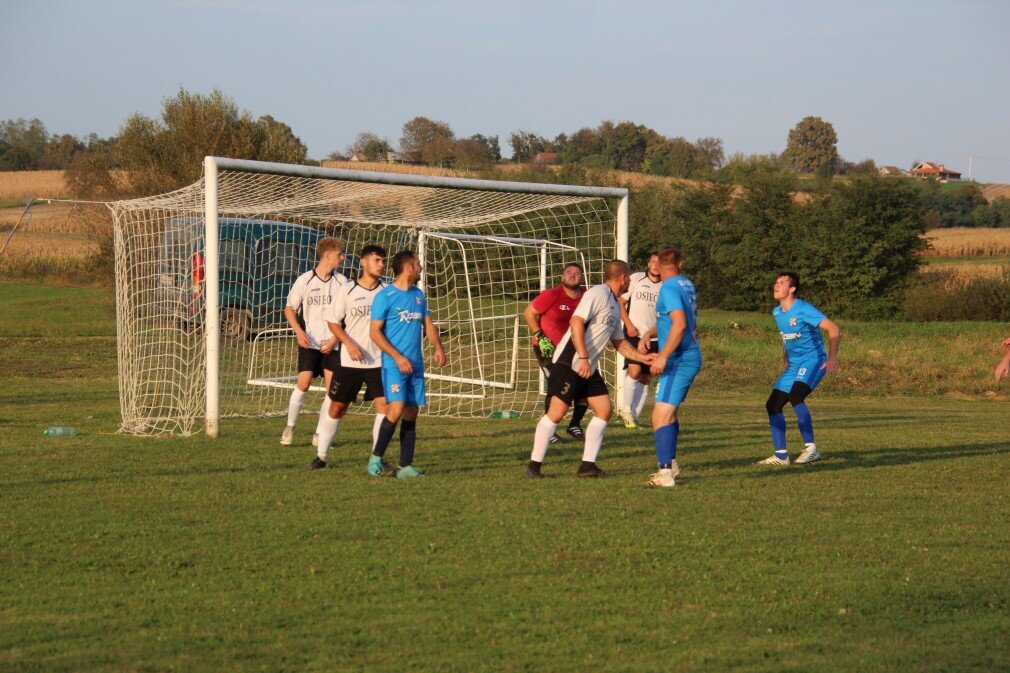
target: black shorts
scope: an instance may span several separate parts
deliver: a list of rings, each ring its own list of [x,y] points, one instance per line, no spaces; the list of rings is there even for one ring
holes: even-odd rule
[[[546,358],[541,355],[539,347],[534,344],[532,348],[533,348],[534,355],[537,360],[539,366],[544,372],[545,376],[549,376],[549,371],[553,364],[552,358]]]
[[[640,342],[640,337],[631,337],[626,335],[625,338],[632,346],[636,351]],[[652,339],[649,346],[649,353],[658,353],[659,351],[657,339]],[[649,366],[642,363],[625,358],[623,369],[628,369],[628,364],[635,364],[639,366],[645,367]]]
[[[571,365],[564,363],[556,363],[552,366],[548,380],[548,387],[547,394],[560,399],[567,405],[571,406],[573,400],[578,400],[600,396],[609,395],[609,390],[598,369],[588,378],[584,379],[571,369]]]
[[[329,399],[346,404],[350,404],[355,401],[364,383],[365,386],[364,402],[370,401],[385,395],[383,387],[380,367],[361,368],[353,367],[340,367],[334,374],[327,392]]]
[[[322,376],[324,369],[335,371],[339,369],[340,363],[339,349],[335,349],[328,354],[323,354],[319,349],[304,348],[299,345],[298,352],[298,372],[311,371],[314,377]]]

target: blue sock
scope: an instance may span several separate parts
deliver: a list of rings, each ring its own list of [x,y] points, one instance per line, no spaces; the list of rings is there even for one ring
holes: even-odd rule
[[[671,455],[674,460],[677,456],[677,443],[678,443],[680,424],[679,426],[679,420],[672,423],[673,432],[671,444]]]
[[[786,439],[786,425],[784,413],[769,414],[769,420],[773,445],[777,457],[785,459],[788,455]]]
[[[812,418],[809,410],[805,402],[794,406],[794,410],[796,414],[798,427],[805,443],[814,443],[814,434]]]
[[[673,425],[666,425],[654,431],[654,441],[657,460],[660,468],[668,468],[672,462],[673,458],[671,451],[673,445],[671,440],[676,431]]]

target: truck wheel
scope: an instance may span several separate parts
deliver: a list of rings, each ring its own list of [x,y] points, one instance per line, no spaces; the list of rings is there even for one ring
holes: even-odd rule
[[[220,324],[221,336],[226,339],[237,340],[244,340],[249,337],[251,317],[248,311],[235,308],[226,308],[221,311]]]

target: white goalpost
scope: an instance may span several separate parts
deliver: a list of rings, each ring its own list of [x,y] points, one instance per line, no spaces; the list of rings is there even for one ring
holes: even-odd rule
[[[445,368],[426,367],[430,414],[480,418],[502,409],[532,416],[542,407],[543,378],[532,352],[522,312],[536,294],[556,283],[564,264],[573,260],[584,266],[588,285],[602,282],[604,265],[611,258],[627,259],[628,197],[627,189],[509,182],[345,170],[209,157],[204,159],[204,180],[169,194],[110,203],[115,225],[119,382],[123,432],[138,434],[190,434],[203,425],[208,435],[218,437],[221,417],[282,415],[286,410],[289,392],[294,383],[297,343],[282,314],[291,282],[315,264],[315,243],[324,236],[336,236],[346,242],[348,255],[339,272],[355,278],[360,250],[366,244],[380,244],[390,252],[413,249],[423,262],[421,283],[450,361]],[[601,366],[620,391],[623,380],[620,358],[609,357]]]

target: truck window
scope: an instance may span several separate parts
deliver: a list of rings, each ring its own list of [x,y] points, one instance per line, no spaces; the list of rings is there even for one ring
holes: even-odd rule
[[[240,239],[226,239],[219,242],[220,267],[222,275],[240,275],[244,276],[248,274],[249,251],[245,242]]]
[[[293,279],[311,267],[311,262],[308,262],[309,266],[303,269],[306,264],[300,247],[298,243],[268,239],[262,239],[257,243],[258,253],[259,276],[277,279]]]

